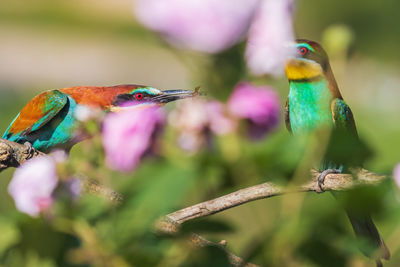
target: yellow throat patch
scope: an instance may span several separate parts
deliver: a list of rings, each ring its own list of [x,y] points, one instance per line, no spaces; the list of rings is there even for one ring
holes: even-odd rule
[[[316,78],[323,75],[323,70],[321,66],[319,64],[309,60],[290,59],[287,63],[286,62],[285,69],[286,75],[289,80],[306,80]]]

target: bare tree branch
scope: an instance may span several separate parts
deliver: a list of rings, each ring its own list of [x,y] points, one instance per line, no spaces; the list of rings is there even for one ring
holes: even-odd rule
[[[156,230],[161,233],[168,234],[175,234],[179,232],[181,224],[194,219],[211,215],[253,201],[289,193],[308,192],[312,192],[322,193],[318,183],[318,172],[312,170],[311,174],[312,180],[300,186],[284,188],[269,182],[239,190],[235,192],[182,209],[169,214],[159,220],[156,225]],[[362,169],[356,171],[354,175],[348,174],[330,174],[326,177],[323,189],[326,191],[340,191],[349,189],[355,186],[365,184],[376,185],[383,181],[386,177]],[[258,266],[251,263],[245,264],[245,261],[226,250],[224,245],[213,243],[195,234],[192,234],[192,242],[196,243],[201,246],[213,244],[224,248],[233,266],[244,266],[253,267]]]
[[[0,172],[8,168],[9,167],[17,167],[24,162],[34,156],[43,155],[43,153],[38,151],[35,151],[32,156],[32,154],[28,153],[27,147],[23,145],[4,139],[0,139]]]
[[[281,187],[269,182],[242,189],[232,193],[176,211],[167,215],[160,221],[158,230],[171,234],[179,231],[179,226],[183,223],[198,218],[214,214],[255,200],[267,198],[288,193],[315,191],[314,192],[321,192],[317,180],[319,173],[315,171],[312,171],[312,181],[306,183],[300,186],[292,188],[291,187],[285,188]],[[330,174],[326,177],[324,186],[323,187],[325,191],[339,191],[348,189],[361,184],[377,184],[387,177],[361,169],[355,173],[356,180],[353,179],[353,175],[349,174]],[[175,222],[172,225],[168,222]]]

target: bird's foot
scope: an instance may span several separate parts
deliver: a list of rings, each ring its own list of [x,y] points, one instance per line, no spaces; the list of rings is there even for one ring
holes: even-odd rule
[[[24,143],[25,149],[25,154],[28,154],[27,159],[29,159],[33,157],[35,155],[36,151],[32,144],[28,141]]]
[[[327,169],[320,173],[320,175],[318,177],[318,185],[322,193],[323,191],[324,193],[324,189],[322,187],[324,184],[325,179],[328,174],[336,174],[341,173],[341,170],[339,169]]]

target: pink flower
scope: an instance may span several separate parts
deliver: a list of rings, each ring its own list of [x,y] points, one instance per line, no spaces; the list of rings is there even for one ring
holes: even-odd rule
[[[211,138],[210,132],[211,132],[217,135],[223,135],[232,132],[236,129],[236,122],[227,116],[225,106],[221,103],[217,101],[206,101],[203,99],[191,99],[189,100],[181,101],[177,106],[177,107],[171,114],[169,119],[172,126],[178,129],[179,133],[178,143],[181,148],[190,152],[197,152],[202,147],[209,145]]]
[[[400,188],[400,163],[396,165],[393,171],[393,176],[396,183]]]
[[[270,87],[262,86],[257,86],[244,82],[240,82],[235,88],[228,102],[228,108],[231,114],[239,118],[248,120],[249,124],[249,132],[252,137],[258,138],[262,137],[273,129],[279,124],[280,118],[280,106],[278,94]]]
[[[168,42],[181,48],[190,49],[202,52],[211,53],[216,53],[224,50],[232,46],[243,38],[248,28],[252,17],[255,10],[258,5],[259,0],[137,0],[135,11],[138,20],[147,27],[162,34]]]
[[[22,165],[16,170],[8,187],[8,191],[13,198],[15,202],[17,209],[31,216],[38,216],[41,211],[45,210],[51,206],[53,202],[52,194],[58,183],[58,178],[56,168],[56,163],[53,158],[46,156],[42,156],[31,159]]]
[[[221,103],[217,101],[211,101],[207,103],[206,108],[206,114],[208,115],[209,121],[209,126],[212,132],[217,135],[222,135],[227,134],[233,132],[236,128],[236,122],[227,116],[226,107]]]
[[[283,67],[287,57],[296,52],[287,44],[294,41],[294,36],[292,26],[292,18],[293,0],[264,0],[261,5],[250,28],[249,33],[245,56],[247,61],[247,64],[252,73],[256,75],[270,74],[275,75],[279,75],[283,73]]]
[[[138,108],[118,113],[112,113],[108,114],[104,121],[103,130],[103,143],[106,154],[106,163],[113,169],[128,172],[136,168],[145,152],[147,152],[151,146],[156,133],[161,129],[164,124],[164,115],[161,109],[154,107]]]

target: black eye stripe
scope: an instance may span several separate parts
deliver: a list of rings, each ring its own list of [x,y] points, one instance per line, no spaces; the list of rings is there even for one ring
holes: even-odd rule
[[[120,94],[114,97],[112,104],[117,106],[132,101],[138,101],[146,99],[149,97],[146,93],[138,92],[139,93],[129,94]],[[139,96],[139,100],[137,97],[137,94],[141,94],[142,95],[141,99]]]

